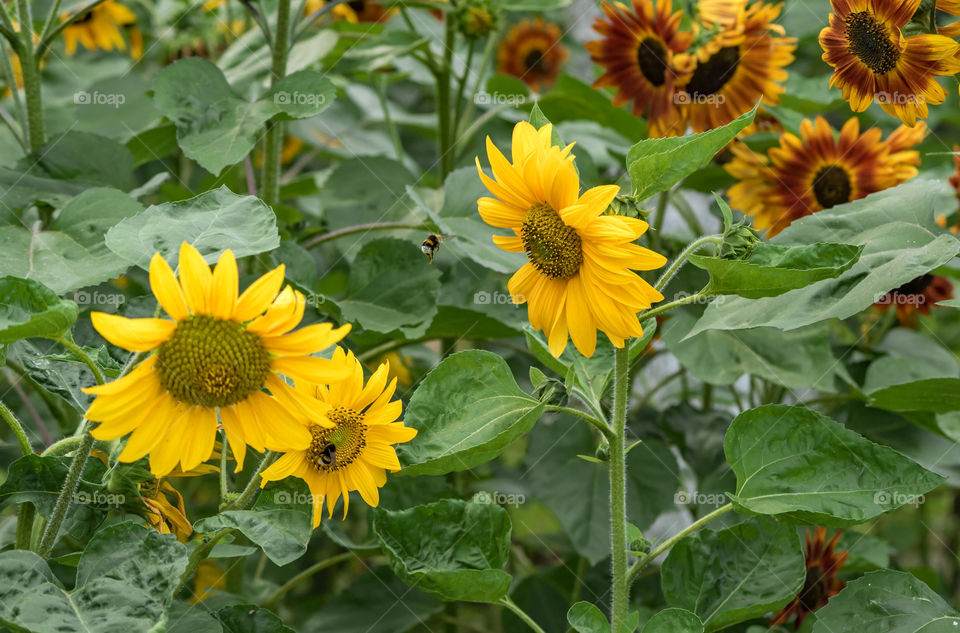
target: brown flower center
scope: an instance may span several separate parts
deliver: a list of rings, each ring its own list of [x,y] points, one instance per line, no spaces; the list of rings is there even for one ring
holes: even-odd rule
[[[852,12],[846,19],[845,35],[848,43],[848,51],[857,58],[875,74],[886,74],[895,68],[900,57],[900,51],[892,40],[890,31],[886,25],[878,20],[869,11]]]
[[[644,77],[654,86],[661,86],[665,83],[667,66],[665,61],[666,53],[666,48],[658,38],[648,37],[640,42],[636,55],[639,68]]]
[[[925,274],[902,285],[893,291],[893,293],[903,296],[912,296],[922,294],[933,281],[933,275],[929,274]]]
[[[804,586],[798,597],[801,604],[806,611],[814,611],[825,604],[828,600],[827,589],[827,578],[825,572],[817,565],[812,565],[807,570]]]
[[[269,354],[256,335],[247,332],[242,324],[209,316],[195,316],[179,323],[172,336],[159,347],[155,366],[163,387],[180,402],[208,407],[232,405],[243,400],[262,387],[269,372]]]
[[[335,407],[327,415],[329,420],[334,423],[335,427],[329,428],[316,425],[311,426],[312,441],[306,452],[306,457],[309,464],[319,472],[331,473],[347,466],[359,456],[366,445],[366,426],[363,422],[363,414],[344,407]]]
[[[545,64],[545,51],[538,49],[533,49],[525,56],[523,63],[524,68],[529,71],[535,72],[544,70]]]
[[[721,48],[704,62],[698,64],[686,88],[696,101],[698,96],[708,96],[718,93],[728,82],[732,77],[740,62],[740,53],[739,46]]]
[[[813,190],[818,203],[825,209],[850,201],[852,190],[850,177],[845,169],[834,164],[821,169],[814,178]]]
[[[543,274],[553,279],[562,280],[568,279],[577,273],[583,262],[582,241],[574,228],[566,225],[555,210],[548,205],[539,205],[530,208],[526,213],[521,228],[521,236],[529,261]]]

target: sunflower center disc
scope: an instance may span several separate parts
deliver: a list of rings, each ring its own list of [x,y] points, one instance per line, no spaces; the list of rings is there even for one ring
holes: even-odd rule
[[[816,199],[824,209],[830,208],[838,204],[842,204],[850,201],[851,191],[851,184],[849,176],[843,168],[836,166],[828,166],[820,170],[815,177],[813,188]]]
[[[337,426],[330,428],[314,425],[310,427],[312,441],[306,452],[307,462],[318,471],[328,473],[338,470],[352,463],[360,454],[366,445],[366,426],[363,422],[362,414],[344,407],[336,407],[329,411],[326,417]]]
[[[665,82],[665,78],[667,66],[664,60],[666,56],[666,48],[657,38],[649,37],[641,41],[637,51],[637,62],[643,76],[654,86],[662,86]]]
[[[523,66],[529,71],[539,71],[543,69],[544,63],[544,52],[540,50],[534,49],[529,52],[524,59]]]
[[[521,228],[521,237],[529,260],[541,273],[554,279],[565,280],[576,274],[583,262],[583,256],[581,239],[574,228],[566,225],[554,209],[547,205],[539,205],[530,208],[526,213]]]
[[[691,77],[686,89],[695,99],[699,96],[708,96],[718,93],[732,77],[740,62],[740,51],[738,46],[724,47],[714,54],[704,62],[699,64]]]
[[[210,316],[196,316],[179,323],[172,336],[159,347],[156,366],[162,386],[178,400],[185,403],[207,407],[232,405],[243,400],[262,387],[269,371],[269,354],[256,336],[246,331],[242,325],[236,322],[216,319]]]
[[[876,74],[886,74],[895,68],[901,52],[891,39],[887,26],[879,21],[870,12],[862,11],[852,13],[847,17],[846,22],[845,34],[848,42],[848,51],[855,56],[872,71]]]

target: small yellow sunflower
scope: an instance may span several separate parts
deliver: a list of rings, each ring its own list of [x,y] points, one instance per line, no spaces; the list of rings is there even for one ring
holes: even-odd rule
[[[910,126],[928,115],[928,105],[942,103],[947,95],[934,77],[960,73],[959,44],[947,36],[936,34],[921,34],[905,37],[901,31],[917,10],[920,0],[830,0],[834,11],[829,17],[829,25],[820,31],[819,40],[824,52],[821,58],[835,69],[829,85],[838,85],[853,111],[862,113],[876,100],[883,110]]]
[[[125,28],[135,23],[135,17],[132,11],[118,2],[107,0],[89,11],[64,29],[63,34],[67,54],[72,55],[76,53],[78,43],[88,50],[101,49],[107,51],[118,50],[122,51],[127,49],[127,44],[122,34]],[[70,14],[63,14],[63,19],[67,18]],[[142,40],[139,45],[142,49]]]
[[[532,89],[538,92],[550,88],[555,82],[568,56],[568,49],[561,44],[562,34],[559,25],[552,23],[548,23],[539,17],[534,20],[524,20],[512,27],[505,38],[499,45],[497,55],[499,72],[519,78]]]
[[[262,484],[292,476],[302,479],[308,484],[313,498],[313,524],[318,527],[322,517],[324,500],[330,517],[341,495],[344,501],[343,517],[347,516],[350,491],[358,491],[365,503],[375,508],[379,503],[379,489],[386,481],[386,469],[395,472],[402,469],[392,445],[409,441],[416,436],[417,430],[397,421],[402,412],[401,400],[391,400],[397,383],[395,378],[388,382],[389,364],[382,363],[364,385],[362,364],[351,353],[345,354],[339,347],[334,354],[334,361],[352,368],[350,377],[340,383],[327,386],[297,379],[295,388],[306,397],[315,398],[330,408],[325,417],[314,418],[309,428],[312,440],[306,448],[287,452],[262,473]]]
[[[620,189],[616,185],[597,186],[580,195],[579,178],[573,166],[572,146],[562,149],[551,144],[552,125],[546,125],[538,131],[527,122],[519,122],[513,130],[512,165],[487,137],[487,152],[494,178],[484,175],[477,158],[478,175],[495,198],[485,197],[478,200],[479,215],[491,226],[513,229],[514,236],[494,236],[494,242],[505,251],[526,253],[529,261],[509,280],[508,288],[514,303],[527,303],[529,323],[547,336],[552,355],[559,356],[567,345],[568,332],[579,352],[590,358],[595,350],[597,328],[604,332],[616,347],[622,348],[626,339],[643,335],[637,313],[664,297],[633,271],[658,269],[667,261],[663,256],[633,243],[647,230],[647,223],[635,218],[604,214]]]
[[[604,73],[592,84],[596,88],[610,86],[617,87],[611,104],[618,107],[633,100],[633,115],[640,116],[649,108],[648,123],[650,136],[680,135],[685,131],[675,99],[675,89],[679,81],[689,70],[690,55],[680,55],[691,45],[692,33],[678,30],[684,11],[672,12],[672,0],[663,0],[653,7],[652,3],[634,0],[632,12],[624,4],[604,2],[602,8],[605,17],[597,17],[593,28],[603,39],[588,42],[585,46],[593,61],[604,68]]]
[[[775,235],[797,219],[902,183],[915,176],[920,160],[919,152],[910,149],[922,140],[927,128],[922,124],[912,128],[901,126],[884,141],[878,128],[872,128],[860,134],[859,121],[854,117],[848,120],[837,138],[825,118],[817,117],[814,122],[803,120],[799,137],[789,133],[781,134],[779,147],[770,148],[767,156],[756,154],[740,141],[730,146],[734,158],[724,165],[725,169],[739,181],[727,191],[731,206],[754,217],[754,225],[759,230],[766,229],[768,237]]]
[[[183,242],[179,255],[179,282],[163,257],[156,253],[150,263],[150,285],[159,303],[173,320],[155,318],[133,319],[97,312],[90,315],[97,332],[114,345],[135,352],[155,352],[125,376],[113,382],[84,390],[97,396],[85,415],[88,420],[102,423],[91,432],[97,439],[112,440],[132,432],[118,460],[131,463],[150,453],[150,471],[157,477],[170,473],[179,462],[183,471],[189,471],[208,459],[214,451],[218,414],[240,470],[247,444],[258,451],[306,448],[312,439],[304,420],[327,412],[322,403],[301,396],[278,375],[318,382],[335,382],[348,377],[351,368],[342,362],[310,356],[337,343],[351,330],[348,324],[334,330],[330,323],[313,324],[292,332],[304,315],[305,297],[288,286],[280,291],[285,276],[282,265],[258,279],[238,298],[238,269],[232,252],[226,249],[212,273],[197,249]]]
[[[718,11],[710,19],[719,20],[720,31],[697,51],[695,67],[684,86],[680,87],[676,98],[680,105],[682,118],[686,120],[694,132],[703,132],[729,123],[752,108],[760,100],[768,104],[776,104],[785,89],[781,84],[788,78],[785,67],[793,61],[796,39],[787,37],[782,26],[774,23],[780,13],[782,5],[756,3],[741,11],[741,15],[734,17],[727,11]]]

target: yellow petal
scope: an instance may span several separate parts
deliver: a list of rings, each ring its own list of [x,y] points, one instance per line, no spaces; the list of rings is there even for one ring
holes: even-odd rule
[[[326,359],[315,357],[293,356],[272,358],[270,362],[271,368],[276,372],[295,379],[320,384],[327,384],[336,383],[349,377],[354,369],[347,363],[338,363],[331,359]]]
[[[163,309],[170,317],[177,321],[186,320],[189,316],[189,311],[180,286],[170,266],[160,254],[156,253],[150,261],[149,278],[152,291]]]
[[[264,313],[277,296],[284,281],[285,268],[282,264],[259,278],[244,291],[237,302],[234,312],[234,319],[243,322],[248,321]]]
[[[209,268],[200,253],[189,243],[183,241],[179,255],[179,278],[185,298],[190,309],[193,314],[209,314],[208,299],[212,282],[212,275]]]
[[[130,319],[116,315],[99,312],[93,312],[90,317],[94,327],[107,341],[119,347],[135,352],[150,351],[158,347],[172,335],[176,328],[176,322],[163,319],[146,318],[142,319]]]
[[[268,336],[261,339],[262,344],[272,353],[278,355],[306,355],[321,351],[337,343],[345,337],[351,330],[351,325],[347,324],[336,329],[329,323],[320,323],[304,327],[291,333],[277,336]]]
[[[210,312],[214,317],[225,320],[232,318],[237,299],[238,287],[238,273],[236,261],[231,251],[227,248],[221,256],[214,270],[208,304]]]

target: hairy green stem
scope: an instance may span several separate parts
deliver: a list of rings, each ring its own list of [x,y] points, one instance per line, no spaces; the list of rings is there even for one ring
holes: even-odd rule
[[[89,368],[99,386],[105,383],[105,379],[100,369],[85,351],[70,339],[66,336],[56,339],[58,342],[72,352]]]
[[[222,504],[229,492],[229,485],[227,469],[228,438],[227,438],[225,430],[221,435],[221,448],[219,472],[220,494],[220,500]]]
[[[15,535],[15,549],[29,549],[30,539],[33,526],[35,511],[34,506],[29,501],[19,504],[17,516],[17,523]],[[22,425],[15,415],[4,403],[0,400],[0,414],[10,427],[16,438],[23,454],[28,455],[34,452]]]
[[[17,0],[21,47],[22,52],[19,56],[26,107],[27,121],[27,135],[30,151],[37,152],[43,144],[45,139],[42,105],[42,92],[39,69],[34,47],[32,26],[33,22],[30,4],[30,0]]]
[[[181,575],[176,590],[175,588],[174,595],[178,594],[189,581],[200,564],[206,558],[216,545],[221,540],[234,530],[228,527],[220,530],[216,532],[205,541],[195,548],[188,560],[187,566]]]
[[[629,585],[627,575],[626,475],[626,463],[625,438],[627,395],[629,391],[629,347],[625,346],[615,350],[614,384],[614,398],[611,420],[613,428],[609,441],[610,447],[609,470],[610,486],[612,585],[612,598],[610,618],[612,631],[620,631],[626,618],[629,595]]]
[[[260,488],[261,478],[261,473],[273,462],[274,452],[267,450],[263,458],[244,489],[238,497],[223,508],[223,511],[230,510],[242,510],[247,508]]]
[[[0,400],[0,415],[6,422],[11,429],[15,436],[23,454],[26,455],[34,453],[29,440],[21,423],[10,409]]]
[[[654,548],[645,556],[636,563],[629,571],[629,582],[632,582],[640,571],[648,565],[661,554],[669,549],[680,540],[700,528],[714,519],[732,510],[733,506],[732,503],[727,503],[708,514],[698,519],[682,530],[670,537]]]
[[[74,450],[79,446],[84,437],[76,435],[64,438],[47,447],[41,454],[43,456],[57,456],[66,454]]]
[[[261,192],[261,198],[269,205],[275,205],[279,200],[279,184],[284,133],[284,122],[272,118],[266,124],[264,159]],[[285,77],[289,50],[290,26],[290,0],[278,0],[276,29],[272,44],[271,86],[275,86]]]
[[[723,244],[723,237],[720,235],[712,235],[699,238],[692,242],[682,251],[661,276],[655,284],[655,290],[662,291],[666,286],[675,276],[686,262],[691,254],[695,253],[698,249],[707,244],[713,244],[718,247]]]
[[[455,148],[460,123],[463,112],[464,91],[467,80],[471,70],[474,53],[474,47],[473,42],[468,40],[468,51],[463,73],[458,78],[456,98],[456,104],[454,108],[454,116],[452,128],[453,144]]]
[[[263,604],[264,608],[272,609],[281,598],[291,589],[302,581],[319,572],[343,561],[348,560],[356,555],[351,551],[347,551],[316,563],[307,568],[296,575],[274,592]]]
[[[507,596],[505,596],[500,599],[500,604],[506,607],[521,619],[530,629],[536,633],[545,633],[545,631],[521,608]]]
[[[563,413],[578,417],[586,421],[602,432],[608,439],[612,433],[611,429],[606,423],[590,414],[570,407],[555,405],[548,405],[544,408],[547,411]]]
[[[701,291],[700,292],[681,298],[671,302],[665,303],[639,314],[637,318],[642,321],[656,316],[677,307],[699,301],[713,296],[712,292]]]
[[[66,480],[57,500],[43,534],[37,553],[42,557],[47,558],[54,547],[62,523],[75,492],[86,461],[94,442],[94,438],[88,431],[84,431],[69,469]]]

